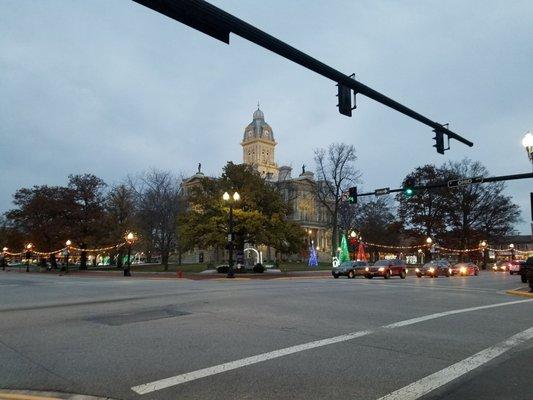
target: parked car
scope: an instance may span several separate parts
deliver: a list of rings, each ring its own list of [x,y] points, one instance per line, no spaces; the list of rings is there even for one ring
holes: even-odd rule
[[[350,279],[352,279],[356,276],[361,276],[365,275],[365,267],[367,267],[368,263],[364,261],[347,261],[342,263],[337,267],[332,267],[332,275],[336,280],[340,276],[346,276]]]
[[[469,276],[473,275],[477,276],[479,273],[479,268],[476,264],[468,262],[464,262],[466,263],[456,263],[452,269],[454,275],[455,274],[462,276]]]
[[[414,270],[418,278],[425,276],[436,278],[439,276],[444,276],[448,277],[452,274],[452,270],[448,262],[431,261],[425,264],[421,267]]]
[[[376,276],[381,276],[385,279],[388,279],[392,276],[398,276],[402,279],[405,279],[407,275],[407,267],[404,261],[397,259],[391,260],[378,260],[373,266],[369,266],[365,267],[365,278],[370,279]]]
[[[521,264],[525,264],[525,261],[523,260],[514,260],[509,263],[509,271],[510,275],[517,274],[521,273],[520,272]]]
[[[510,262],[506,261],[497,261],[492,267],[495,272],[507,271],[509,267],[508,264]]]

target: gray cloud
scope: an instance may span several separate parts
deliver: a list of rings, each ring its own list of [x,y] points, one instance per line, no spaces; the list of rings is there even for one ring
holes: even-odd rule
[[[153,166],[190,174],[201,161],[207,173],[217,174],[227,160],[241,161],[240,142],[244,126],[250,121],[257,99],[276,135],[278,164],[311,165],[313,150],[337,140],[355,144],[366,189],[398,185],[407,172],[418,165],[468,157],[482,161],[494,175],[530,171],[531,167],[520,142],[525,131],[533,128],[531,113],[533,106],[533,26],[530,22],[533,8],[531,1],[380,1],[254,1],[218,0],[213,3],[345,72],[355,72],[358,79],[438,121],[450,123],[453,129],[476,143],[473,149],[454,142],[444,157],[435,153],[430,129],[365,98],[358,98],[358,108],[351,120],[336,113],[335,84],[233,35],[230,47],[130,1],[4,0],[0,6],[0,211],[9,209],[12,193],[21,186],[64,183],[68,173],[93,172],[112,184],[127,175]],[[518,228],[528,233],[530,181],[508,183],[508,193],[521,205],[525,222]]]

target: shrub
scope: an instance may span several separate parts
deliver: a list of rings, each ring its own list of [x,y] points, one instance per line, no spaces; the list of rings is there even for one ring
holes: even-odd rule
[[[258,273],[263,273],[265,271],[265,267],[260,263],[257,263],[253,268],[253,272]]]

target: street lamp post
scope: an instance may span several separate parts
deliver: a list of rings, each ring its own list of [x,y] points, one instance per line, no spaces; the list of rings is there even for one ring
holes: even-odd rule
[[[233,204],[238,202],[240,200],[240,196],[238,192],[234,192],[233,196],[230,196],[228,192],[223,193],[223,200],[229,204],[229,212],[228,225],[229,229],[228,240],[228,249],[229,253],[228,262],[228,273],[227,278],[234,278],[233,261],[234,236],[233,215]]]
[[[136,239],[136,237],[134,233],[133,232],[129,232],[126,236],[126,241],[128,245],[127,261],[125,266],[124,267],[124,276],[131,276],[131,254],[132,246]]]
[[[67,240],[65,244],[66,244],[65,251],[65,272],[68,273],[69,269],[69,261],[70,251],[70,247],[72,243],[71,240]]]
[[[31,243],[28,243],[26,246],[26,272],[29,272],[30,259],[31,255],[31,250],[33,246]]]
[[[514,246],[515,248],[514,244],[511,243],[509,246],[511,253],[511,260],[514,260],[515,258],[515,251]]]
[[[7,247],[3,247],[2,252],[2,270],[5,271],[7,263],[7,260],[6,260],[8,248]]]
[[[426,261],[431,261],[432,257],[431,250],[433,241],[431,237],[427,237],[426,240],[427,252]]]
[[[480,244],[480,246],[482,250],[482,260],[483,258],[482,268],[484,271],[487,267],[488,259],[488,246],[486,241],[484,239]]]

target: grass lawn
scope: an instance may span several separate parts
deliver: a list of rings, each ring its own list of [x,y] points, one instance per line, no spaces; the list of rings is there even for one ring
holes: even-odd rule
[[[321,262],[319,263],[318,267],[308,267],[307,263],[287,262],[281,262],[280,265],[280,269],[282,272],[299,271],[308,271],[325,270],[329,270],[332,268],[331,263]]]
[[[331,269],[331,263],[319,263],[319,267],[309,267],[306,263],[286,262],[280,264],[280,269],[282,272],[299,271],[306,271],[327,270]],[[179,271],[191,273],[197,273],[208,269],[208,263],[196,264],[185,264],[179,265],[171,262],[168,266],[168,272],[174,272]],[[154,265],[131,265],[131,272],[165,272],[164,267],[160,264],[156,264]],[[106,267],[99,267],[95,269],[89,268],[90,270],[109,271],[118,271],[116,267],[104,266]]]

